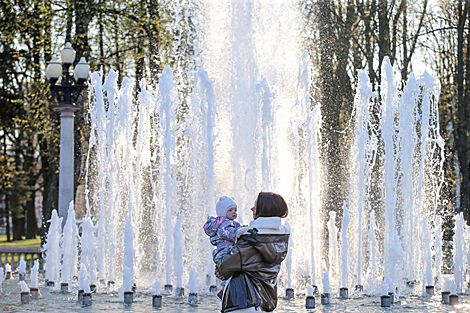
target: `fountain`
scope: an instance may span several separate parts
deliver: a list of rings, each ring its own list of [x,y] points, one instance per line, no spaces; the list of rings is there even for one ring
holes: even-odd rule
[[[321,295],[321,304],[328,305],[326,304],[330,304],[331,299],[330,288],[330,281],[329,274],[328,270],[322,274],[323,292]]]
[[[436,297],[425,297],[427,285],[439,290],[448,276],[442,273],[442,218],[436,214],[442,181],[443,141],[439,134],[438,110],[439,82],[426,73],[419,77],[411,75],[402,91],[397,89],[390,60],[385,57],[381,71],[380,94],[374,93],[367,72],[359,71],[351,119],[344,138],[350,148],[346,157],[348,181],[343,206],[324,213],[321,198],[324,191],[321,127],[322,123],[321,104],[312,100],[314,69],[310,54],[301,50],[296,8],[281,1],[211,1],[202,8],[199,55],[194,60],[199,68],[185,68],[181,59],[164,68],[158,83],[138,82],[139,89],[130,77],[118,82],[118,73],[112,70],[106,75],[98,71],[91,75],[88,112],[90,135],[85,174],[87,215],[81,222],[81,237],[77,236],[75,219],[69,217],[63,231],[57,213],[52,211],[51,224],[44,249],[47,283],[68,283],[70,291],[79,292],[79,303],[90,306],[92,286],[96,287],[92,308],[115,310],[127,302],[126,310],[143,311],[135,297],[153,296],[152,306],[162,306],[162,299],[170,312],[179,312],[181,306],[198,303],[190,310],[202,312],[218,311],[220,304],[214,295],[215,280],[210,245],[201,228],[208,215],[214,213],[216,200],[220,194],[233,195],[239,205],[239,223],[248,224],[251,219],[249,208],[260,189],[278,191],[288,202],[290,210],[291,242],[278,281],[279,290],[286,291],[286,298],[280,297],[278,311],[299,311],[315,305],[313,295],[322,287],[321,304],[329,304],[333,313],[341,305],[364,306],[379,305],[377,299],[385,296],[384,305],[401,306],[398,296],[410,305],[426,310],[435,306]],[[469,300],[462,293],[466,283],[465,255],[468,251],[468,237],[462,214],[455,217],[453,288],[447,287],[450,295],[460,295],[460,302]],[[45,290],[38,301],[56,299],[67,310],[77,310],[64,294]],[[183,303],[184,287],[189,291],[188,301]],[[422,286],[418,295],[410,286]],[[77,273],[79,246],[78,288],[74,278]],[[299,294],[307,289],[307,301]]]
[[[189,290],[188,303],[193,305],[198,303],[198,283],[197,272],[192,268],[190,269],[189,280]]]
[[[45,256],[44,259],[45,265],[44,267],[48,286],[55,287],[55,283],[58,283],[59,275],[60,253],[59,249],[60,245],[60,240],[62,233],[61,228],[62,222],[62,218],[59,218],[57,211],[53,209],[46,242],[43,247]]]
[[[77,243],[77,239],[78,233],[77,226],[75,220],[75,212],[73,204],[73,200],[69,206],[66,223],[63,230],[63,234],[61,240],[62,249],[62,253],[61,280],[62,280],[61,287],[61,291],[69,291],[69,286],[71,286],[73,277],[76,272],[77,264],[78,266]]]
[[[21,303],[25,304],[29,302],[30,300],[30,290],[26,283],[25,284],[24,280],[20,280],[19,284],[21,288]]]
[[[350,216],[345,202],[343,205],[343,217],[341,227],[341,279],[340,298],[344,298],[348,297],[349,275],[349,269],[348,256],[350,252],[349,246],[348,242],[349,242],[347,233],[349,225],[350,220]]]
[[[387,284],[383,284],[382,287],[381,303],[381,307],[390,307],[392,302],[392,297],[393,296],[389,295],[389,285]]]
[[[18,268],[19,278],[20,280],[24,280],[26,275],[26,261],[24,260],[24,256],[21,256],[20,259]]]
[[[4,279],[5,281],[5,276],[4,269],[0,267],[0,294],[2,291],[2,287]]]
[[[12,279],[11,278],[11,267],[9,263],[6,263],[5,266],[5,276],[4,280]]]
[[[312,286],[307,286],[307,290],[306,305],[305,304],[306,309],[310,309],[315,308],[315,304],[314,289]]]
[[[162,299],[160,282],[158,281],[156,281],[154,285],[154,291],[152,301],[152,306],[155,307],[161,307],[162,305]]]

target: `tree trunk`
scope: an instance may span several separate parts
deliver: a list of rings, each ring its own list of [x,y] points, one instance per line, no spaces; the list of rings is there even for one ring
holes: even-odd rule
[[[159,25],[160,23],[159,6],[158,0],[149,0],[149,6],[148,4],[149,12],[149,32],[148,36],[149,38],[150,64],[150,70],[151,80],[153,84],[158,84],[158,77],[160,70],[158,56],[160,49],[160,40],[159,38],[160,34]]]
[[[11,232],[10,217],[9,198],[7,194],[5,194],[5,209],[6,215],[5,213],[6,221],[6,234],[7,242],[11,242],[12,241],[11,236]]]
[[[469,166],[469,160],[468,156],[469,146],[467,133],[469,129],[468,124],[468,113],[467,104],[468,97],[465,96],[464,83],[464,70],[466,67],[464,56],[464,27],[466,23],[468,11],[468,1],[465,1],[465,5],[463,8],[463,0],[459,0],[458,5],[458,28],[457,69],[456,79],[457,91],[457,100],[458,106],[457,110],[458,120],[456,127],[457,146],[460,165],[461,177],[461,210],[464,214],[466,220],[468,221],[470,217],[469,212],[470,206],[469,195],[470,197]]]
[[[27,182],[28,189],[31,191],[31,195],[29,196],[25,206],[26,224],[26,234],[25,232],[26,239],[33,239],[37,234],[37,223],[35,211],[35,193],[37,177],[35,173],[35,165],[36,161],[34,158],[33,140],[30,137],[27,141],[28,144],[27,149],[28,150],[24,158],[24,167],[28,177]]]
[[[385,56],[390,56],[390,31],[389,27],[388,6],[388,0],[379,0],[378,5],[378,13],[379,33],[378,37],[379,55],[379,68],[378,66],[379,75],[380,77],[381,67],[382,61]]]
[[[324,152],[322,157],[325,163],[326,173],[325,177],[327,177],[325,192],[323,203],[325,209],[324,212],[337,211],[341,208],[341,182],[338,175],[341,170],[340,166],[339,147],[339,113],[340,109],[335,101],[334,95],[336,91],[334,87],[333,68],[333,64],[332,60],[334,52],[332,42],[333,34],[331,14],[331,0],[323,0],[318,2],[319,10],[318,18],[319,22],[320,52],[320,71],[321,107],[323,118],[322,136],[323,140]]]
[[[89,60],[91,49],[89,45],[88,36],[88,31],[89,25],[93,17],[93,0],[74,0],[73,3],[75,10],[75,28],[74,47],[76,51],[76,57],[75,64],[79,62],[80,57],[84,57]]]
[[[144,65],[145,67],[144,58],[144,49],[143,51],[145,33],[144,28],[146,1],[144,0],[140,0],[140,7],[139,12],[140,20],[138,26],[136,53],[136,65],[135,63],[136,69],[136,90],[139,90],[140,86],[140,82],[144,75]]]
[[[354,20],[354,6],[352,0],[348,0],[346,19],[339,30],[338,43],[334,46],[338,47],[337,56],[337,65],[335,71],[334,86],[336,86],[336,92],[333,93],[334,101],[334,106],[338,108],[338,120],[340,115],[340,110],[346,116],[341,120],[347,123],[352,110],[353,100],[353,92],[351,88],[351,80],[348,74],[347,68],[349,63],[349,58],[351,49],[352,31]],[[341,127],[339,122],[337,126]]]

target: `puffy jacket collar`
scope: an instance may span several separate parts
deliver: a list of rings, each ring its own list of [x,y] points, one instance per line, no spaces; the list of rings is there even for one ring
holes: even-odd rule
[[[283,225],[281,225],[281,218],[279,217],[258,217],[257,219],[250,222],[250,227],[255,228],[257,229],[259,233],[269,233],[273,234],[277,233],[284,234],[289,233],[288,229]]]

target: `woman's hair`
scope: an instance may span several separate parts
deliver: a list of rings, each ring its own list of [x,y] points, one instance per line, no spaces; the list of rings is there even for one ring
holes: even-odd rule
[[[255,220],[259,217],[279,217],[283,218],[288,216],[288,208],[286,203],[284,199],[278,194],[270,192],[259,192],[256,202],[256,207]]]

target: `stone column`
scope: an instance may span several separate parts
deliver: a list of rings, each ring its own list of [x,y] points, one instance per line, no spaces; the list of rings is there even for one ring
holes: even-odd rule
[[[74,193],[74,112],[83,108],[72,105],[62,105],[54,108],[61,113],[60,118],[61,118],[60,135],[60,157],[59,180],[59,199],[58,203],[59,207],[59,217],[63,218],[62,226],[64,226],[67,218],[67,213],[70,203],[73,199]]]

